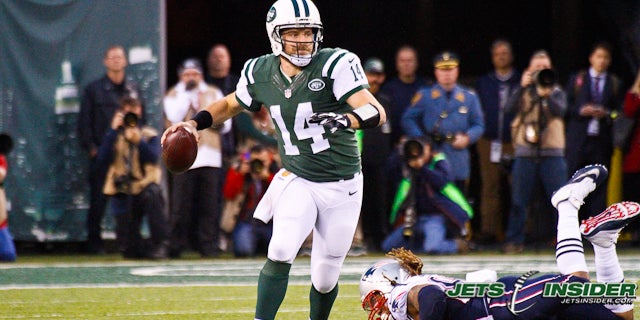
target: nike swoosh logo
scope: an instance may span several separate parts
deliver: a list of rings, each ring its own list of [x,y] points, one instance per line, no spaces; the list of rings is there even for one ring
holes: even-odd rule
[[[349,196],[351,196],[355,194],[356,193],[358,192],[356,191],[352,191],[354,192],[348,192]]]
[[[586,172],[585,172],[578,176],[573,179],[575,181],[580,181],[586,177],[589,177],[593,175],[592,179],[595,181],[598,177],[600,172],[598,169],[592,169]]]
[[[356,58],[353,58],[347,61],[350,63],[352,63],[355,59]]]

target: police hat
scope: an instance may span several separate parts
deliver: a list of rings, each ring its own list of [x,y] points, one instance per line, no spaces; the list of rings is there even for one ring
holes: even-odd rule
[[[366,60],[363,67],[365,72],[372,73],[384,73],[384,63],[379,59],[374,57]]]
[[[440,53],[435,56],[433,61],[434,67],[434,68],[439,69],[450,69],[458,67],[459,63],[459,59],[457,55],[455,53],[447,51],[443,51],[445,52]]]

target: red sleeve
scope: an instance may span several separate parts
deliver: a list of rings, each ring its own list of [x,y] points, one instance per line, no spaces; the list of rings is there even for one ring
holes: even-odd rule
[[[223,190],[223,197],[226,199],[233,199],[242,192],[244,181],[244,176],[233,168],[231,168],[228,170]]]
[[[6,170],[7,170],[7,164],[6,157],[4,155],[0,155],[0,168],[2,168]]]
[[[625,98],[623,106],[623,111],[625,115],[631,118],[635,118],[637,114],[640,107],[640,95],[634,93],[628,92],[627,92],[625,96]]]

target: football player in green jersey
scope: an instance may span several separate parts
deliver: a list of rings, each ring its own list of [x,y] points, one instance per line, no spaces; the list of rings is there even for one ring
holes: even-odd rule
[[[210,105],[190,120],[170,127],[165,133],[175,131],[178,126],[194,127],[201,130],[222,122],[244,110],[257,111],[263,106],[268,110],[276,126],[279,151],[283,164],[254,213],[254,217],[266,222],[273,218],[273,235],[268,249],[267,260],[259,276],[255,319],[274,319],[286,292],[290,268],[305,238],[313,231],[313,242],[311,260],[310,320],[327,319],[338,292],[338,278],[342,264],[349,249],[357,224],[362,200],[363,180],[354,129],[377,127],[386,121],[385,110],[368,90],[368,84],[359,59],[355,54],[343,49],[320,49],[323,35],[323,27],[317,7],[309,0],[277,0],[267,13],[266,27],[273,53],[249,60],[245,64],[235,92]]]

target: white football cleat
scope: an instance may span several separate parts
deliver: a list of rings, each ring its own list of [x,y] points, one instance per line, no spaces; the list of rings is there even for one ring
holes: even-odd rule
[[[583,221],[580,226],[581,235],[593,244],[603,247],[609,247],[616,243],[620,232],[624,227],[634,219],[640,216],[640,204],[633,202],[621,202],[609,206],[606,210],[599,214]]]
[[[595,190],[598,185],[605,181],[608,175],[608,170],[604,165],[598,164],[593,165],[589,165],[576,171],[567,183],[556,191],[554,193],[551,199],[552,205],[556,208],[560,202],[567,200],[575,207],[579,209],[584,202],[583,201],[588,195],[590,193]]]

